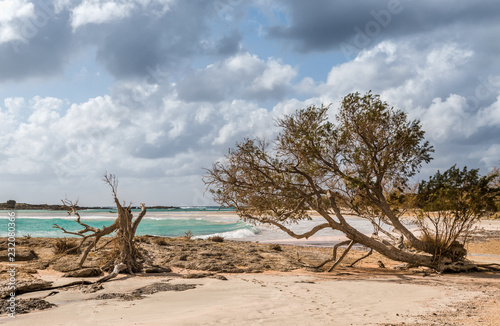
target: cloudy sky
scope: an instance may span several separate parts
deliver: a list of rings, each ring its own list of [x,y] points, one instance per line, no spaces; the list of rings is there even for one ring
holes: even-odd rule
[[[485,174],[500,161],[500,5],[497,0],[420,0],[318,0],[312,1],[294,0],[0,0],[0,203],[12,198],[19,202],[58,203],[61,198],[79,199],[82,205],[112,205],[110,192],[100,179],[106,170],[120,177],[119,197],[127,202],[171,205],[207,205],[213,203],[204,194],[203,169],[222,157],[233,144],[245,137],[272,137],[275,132],[274,119],[310,104],[332,103],[332,115],[341,98],[350,92],[372,90],[393,106],[405,110],[412,119],[420,119],[426,131],[426,137],[436,148],[433,161],[422,170],[421,178],[456,164],[480,169]]]

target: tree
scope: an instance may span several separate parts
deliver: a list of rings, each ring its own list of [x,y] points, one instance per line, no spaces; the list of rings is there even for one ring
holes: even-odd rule
[[[226,155],[224,161],[213,164],[204,180],[217,203],[227,207],[235,207],[240,217],[244,220],[274,225],[295,238],[308,238],[321,230],[329,228],[343,232],[349,240],[349,249],[355,242],[368,247],[391,259],[419,266],[425,266],[438,270],[452,268],[450,260],[436,259],[434,247],[414,234],[401,218],[405,205],[401,199],[408,188],[408,182],[419,170],[423,163],[428,163],[434,150],[424,139],[424,133],[418,120],[409,121],[406,114],[389,106],[376,95],[369,92],[364,95],[353,93],[343,98],[334,123],[328,120],[328,107],[313,106],[300,110],[277,121],[281,131],[272,143],[261,139],[245,139]],[[369,236],[352,227],[342,210],[346,208],[371,222],[374,227],[374,234]],[[303,234],[297,234],[290,229],[289,224],[311,218],[309,213],[311,209],[317,212],[325,221]]]
[[[495,188],[500,188],[500,166],[496,166],[488,173],[488,177],[491,177],[490,186],[490,187]],[[499,218],[500,216],[500,194],[498,194],[495,199],[494,201],[494,205],[489,207],[489,215],[494,217],[495,218]]]
[[[468,170],[466,166],[461,170],[454,166],[442,173],[439,171],[427,181],[423,181],[419,184],[415,203],[418,209],[416,222],[423,234],[423,239],[431,245],[434,251],[433,255],[438,259],[445,256],[453,261],[463,260],[467,252],[463,246],[473,231],[476,221],[495,205],[495,197],[499,194],[500,188],[490,186],[496,175],[492,175],[480,177],[477,169]]]
[[[117,275],[122,270],[127,270],[128,273],[132,274],[141,270],[142,268],[140,260],[142,258],[140,253],[136,248],[134,240],[135,233],[139,224],[146,213],[146,206],[141,202],[141,211],[138,216],[134,219],[130,206],[126,207],[121,205],[117,195],[118,180],[115,175],[105,173],[103,181],[110,186],[118,212],[118,216],[111,225],[100,228],[96,228],[82,222],[80,215],[77,210],[77,204],[67,200],[63,200],[63,204],[68,207],[68,215],[72,215],[76,216],[76,222],[84,228],[76,232],[68,231],[56,224],[53,226],[60,229],[65,233],[80,236],[82,240],[77,248],[81,248],[90,238],[90,242],[82,253],[78,265],[82,267],[88,255],[92,248],[97,249],[98,242],[105,236],[109,235],[116,231],[116,235],[101,248],[112,242],[116,242],[118,248],[103,267],[104,270],[109,269],[114,265],[114,270],[105,280]]]

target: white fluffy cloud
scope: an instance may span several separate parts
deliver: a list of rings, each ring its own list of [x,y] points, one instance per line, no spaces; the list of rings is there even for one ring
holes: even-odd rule
[[[80,27],[89,24],[101,24],[119,20],[125,18],[130,17],[133,11],[140,8],[145,8],[152,7],[151,13],[158,15],[162,14],[168,10],[173,0],[124,0],[120,1],[112,0],[85,0],[80,3],[74,3],[74,1],[68,0],[60,0],[56,2],[56,10],[60,12],[61,10],[69,8],[71,11],[71,25],[74,31]]]
[[[22,41],[25,39],[22,34],[26,21],[34,17],[34,7],[32,3],[26,0],[2,0],[0,3],[0,44],[16,40]]]
[[[382,95],[394,105],[405,108],[410,108],[423,105],[429,105],[434,98],[448,95],[450,90],[462,83],[471,82],[465,79],[467,72],[464,68],[474,54],[471,50],[467,50],[454,43],[447,43],[419,49],[420,44],[416,44],[411,41],[397,43],[390,41],[385,41],[372,48],[364,50],[353,60],[332,68],[328,76],[326,83],[321,86],[321,93],[328,95],[336,102],[339,98],[351,92],[358,91],[364,92],[371,90]]]
[[[216,102],[225,100],[229,98],[241,98],[259,100],[273,99],[278,100],[282,99],[290,90],[292,80],[296,77],[297,73],[296,69],[289,65],[284,64],[278,60],[271,58],[265,61],[249,53],[240,53],[225,60],[208,66],[203,69],[197,71],[181,80],[177,87],[180,98],[187,101],[208,102]]]
[[[73,9],[72,14],[71,24],[74,30],[81,26],[88,24],[100,24],[115,20],[118,20],[129,16],[134,6],[132,3],[118,3],[111,1],[96,1],[88,0],[83,2]]]

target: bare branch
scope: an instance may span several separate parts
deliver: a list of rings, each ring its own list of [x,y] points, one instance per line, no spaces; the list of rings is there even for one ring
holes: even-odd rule
[[[369,251],[366,255],[364,255],[349,265],[349,267],[353,267],[355,264],[364,259],[368,257],[373,253],[373,249],[371,247]]]
[[[350,250],[355,243],[353,239],[349,244],[347,248],[346,248],[341,256],[330,268],[328,271],[329,272],[331,272],[334,268],[338,266],[347,255]]]
[[[337,253],[338,247],[345,245],[347,245],[352,241],[348,240],[346,241],[340,242],[334,245],[332,254],[332,258],[325,260],[324,262],[314,268],[318,269],[322,267],[326,264],[332,261],[336,261],[337,259]]]
[[[146,207],[144,203],[140,203],[141,209],[141,211],[139,215],[134,222],[132,228],[132,232],[134,235],[136,231],[139,224],[144,216],[145,216],[146,212]]]

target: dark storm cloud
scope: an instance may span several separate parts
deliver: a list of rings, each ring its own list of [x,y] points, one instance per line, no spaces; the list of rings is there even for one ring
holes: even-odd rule
[[[98,61],[104,64],[109,72],[117,78],[136,76],[140,77],[147,73],[147,70],[160,65],[168,69],[176,70],[187,58],[204,53],[200,42],[209,35],[208,26],[208,19],[214,10],[207,1],[178,1],[162,17],[154,17],[138,14],[111,24],[98,28],[105,33],[98,46]]]
[[[230,35],[225,36],[216,43],[215,50],[215,54],[224,56],[228,56],[237,53],[240,49],[240,43],[242,39],[242,38],[241,34],[237,31],[233,31]]]
[[[185,67],[188,71],[194,57],[203,55],[223,57],[231,55],[239,51],[241,36],[236,30],[222,37],[218,35],[211,35],[211,26],[218,23],[219,19],[210,1],[197,0],[195,1],[178,1],[171,4],[168,10],[160,14],[149,7],[135,6],[128,16],[99,23],[89,22],[73,27],[75,15],[71,7],[60,8],[60,12],[56,13],[52,5],[35,5],[35,17],[21,25],[23,40],[10,41],[0,44],[0,81],[11,80],[20,80],[30,77],[40,77],[60,73],[67,64],[85,47],[96,47],[97,61],[105,67],[109,73],[118,79],[135,77],[142,78],[159,65],[163,70],[176,73]],[[212,44],[208,49],[206,43]]]
[[[71,34],[71,30],[68,25],[69,13],[65,12],[56,15],[51,7],[43,6],[45,7],[35,6],[35,18],[27,20],[21,25],[20,32],[22,39],[8,42],[0,44],[0,82],[11,80],[22,80],[29,77],[51,76],[60,73],[68,62],[68,54],[74,51],[75,44]]]
[[[282,2],[290,16],[289,26],[276,25],[268,28],[268,35],[273,38],[291,41],[299,52],[321,51],[340,48],[342,42],[356,46],[365,44],[378,37],[395,37],[426,32],[437,29],[445,30],[449,28],[456,29],[458,25],[468,25],[497,23],[500,16],[500,7],[496,0],[473,1],[446,1],[376,0],[361,0],[357,1],[341,0],[334,1],[328,0],[306,1],[296,0]],[[460,32],[467,33],[467,28],[461,28]]]

